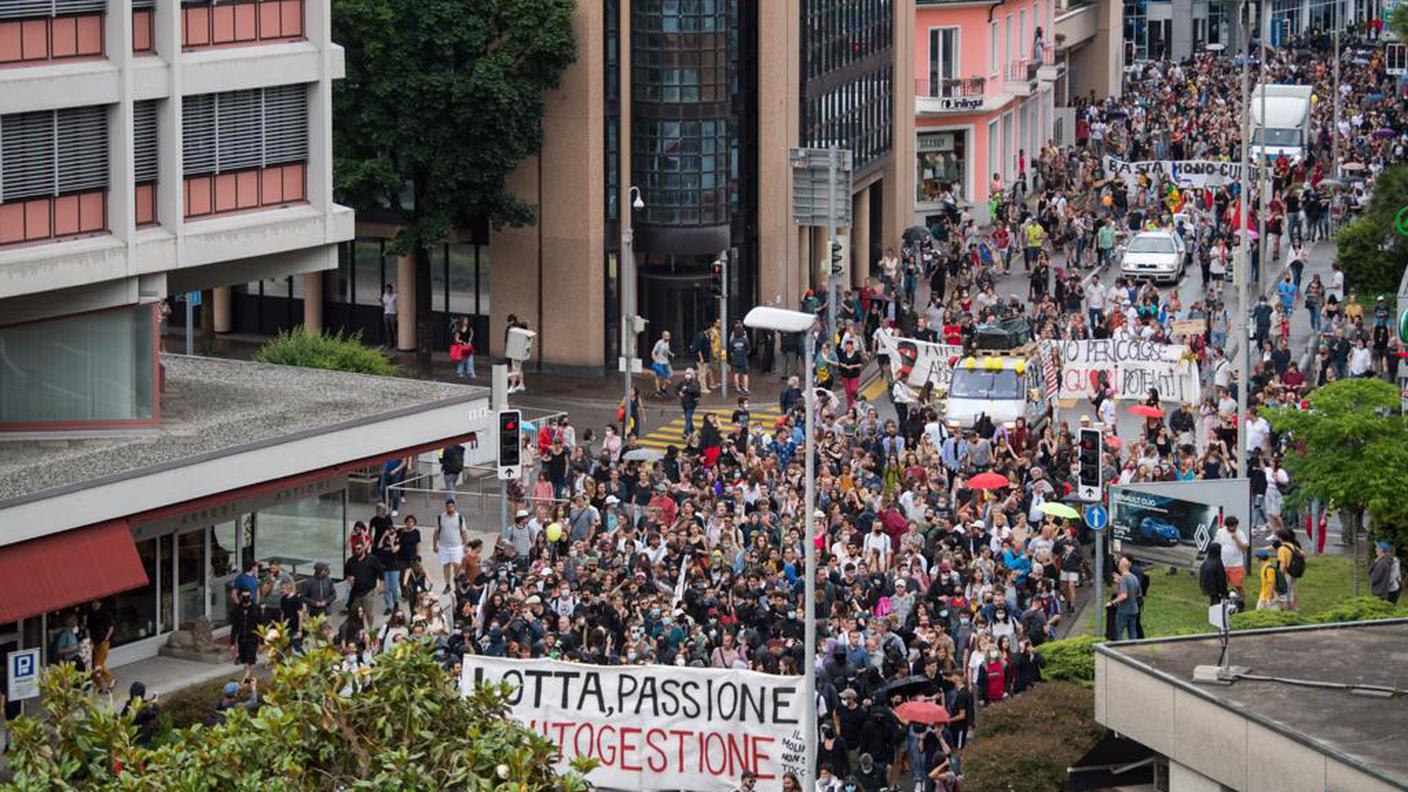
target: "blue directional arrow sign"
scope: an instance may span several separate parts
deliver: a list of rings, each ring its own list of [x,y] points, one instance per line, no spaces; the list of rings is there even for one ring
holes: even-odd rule
[[[1102,504],[1091,504],[1084,509],[1084,520],[1092,531],[1100,532],[1108,525],[1109,517],[1107,509]]]

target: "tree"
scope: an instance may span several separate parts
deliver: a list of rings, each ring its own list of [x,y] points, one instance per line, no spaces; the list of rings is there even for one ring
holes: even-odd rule
[[[1313,498],[1341,509],[1345,530],[1358,547],[1357,533],[1366,513],[1371,519],[1370,533],[1401,546],[1408,540],[1408,504],[1403,496],[1408,480],[1408,419],[1401,414],[1401,395],[1397,386],[1377,378],[1336,381],[1314,391],[1308,396],[1308,409],[1274,408],[1267,415],[1276,432],[1289,435],[1293,450],[1285,459],[1285,465],[1295,486],[1290,499],[1302,504]],[[1355,564],[1357,585],[1360,565]]]
[[[409,641],[378,657],[375,664],[348,670],[332,643],[311,638],[300,655],[287,654],[287,640],[271,634],[270,649],[278,658],[257,710],[229,709],[224,723],[209,727],[198,725],[159,737],[155,748],[138,747],[133,720],[96,701],[83,690],[85,676],[68,663],[50,668],[42,681],[43,718],[25,717],[13,722],[12,790],[82,789],[103,792],[159,789],[187,792],[239,790],[282,792],[417,789],[532,792],[579,792],[588,789],[582,775],[593,768],[593,761],[575,762],[573,770],[560,776],[553,769],[557,746],[509,718],[503,690],[483,688],[461,697],[454,680],[426,646]]]
[[[346,49],[346,78],[336,85],[333,98],[335,174],[338,197],[362,212],[389,214],[400,228],[391,253],[414,253],[416,265],[417,362],[423,373],[429,371],[431,286],[430,247],[444,240],[451,228],[482,220],[497,227],[532,223],[536,210],[505,192],[506,179],[520,161],[540,148],[544,92],[558,86],[563,71],[575,60],[574,0],[333,0],[333,39]]]
[[[1408,41],[1408,5],[1401,3],[1396,4],[1387,21],[1387,28],[1396,35],[1399,41]]]
[[[1348,286],[1362,295],[1395,294],[1408,261],[1408,240],[1395,226],[1395,217],[1402,208],[1408,205],[1408,166],[1399,164],[1384,171],[1376,181],[1373,195],[1367,208],[1361,217],[1345,225],[1336,235],[1337,250],[1336,259],[1345,275]]]

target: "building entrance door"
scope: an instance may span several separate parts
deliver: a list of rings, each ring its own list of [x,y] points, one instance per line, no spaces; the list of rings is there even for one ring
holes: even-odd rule
[[[671,345],[678,361],[689,360],[688,350],[695,335],[717,316],[717,303],[711,291],[711,275],[707,270],[699,273],[641,272],[641,311],[649,322],[645,336],[641,341],[640,356],[647,368],[650,364],[649,353],[663,331],[668,330],[672,336]]]

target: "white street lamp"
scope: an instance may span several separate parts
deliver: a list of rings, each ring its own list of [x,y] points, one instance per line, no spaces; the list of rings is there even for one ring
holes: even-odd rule
[[[799,311],[772,307],[758,306],[749,311],[743,320],[746,327],[789,333],[805,333],[804,347],[805,363],[804,396],[805,414],[805,480],[804,527],[805,565],[804,609],[804,645],[803,693],[805,700],[806,721],[804,725],[805,761],[802,790],[809,791],[815,788],[817,737],[817,713],[815,683],[816,646],[815,583],[817,570],[815,517],[816,505],[814,462],[816,454],[814,426],[815,403],[814,382],[815,335],[812,331],[818,321],[814,315]]]

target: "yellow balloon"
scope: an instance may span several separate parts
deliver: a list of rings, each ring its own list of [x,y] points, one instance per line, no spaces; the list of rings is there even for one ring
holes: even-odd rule
[[[546,531],[547,537],[550,542],[557,542],[562,538],[563,532],[562,524],[555,522],[548,524]]]
[[[983,362],[983,367],[985,370],[992,371],[1000,370],[1002,367],[1002,361],[1000,358],[992,357],[986,357]]]
[[[1014,368],[1015,372],[1019,375],[1025,375],[1026,363],[1027,362],[1020,360],[1015,363]]]
[[[976,359],[972,357],[964,359],[963,364],[966,369],[971,370],[976,367]]]

